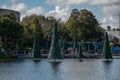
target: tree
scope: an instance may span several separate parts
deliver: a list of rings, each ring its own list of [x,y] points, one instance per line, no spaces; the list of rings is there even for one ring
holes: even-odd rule
[[[107,30],[110,31],[111,30],[111,26],[107,26]]]
[[[117,28],[113,28],[113,31],[117,30],[115,29]]]
[[[70,32],[70,36],[72,37],[73,35],[74,44],[74,48],[78,47],[77,46],[77,37],[79,33],[78,29],[79,31],[78,27],[79,29],[79,18],[80,20],[79,16],[80,18],[80,13],[77,9],[73,9],[71,13],[71,17],[70,15],[69,19],[66,24],[67,27]]]
[[[44,18],[43,16],[32,15],[24,18],[23,19],[22,24],[24,28],[24,33],[23,46],[26,47],[31,47],[32,48],[34,37],[36,34],[37,34],[40,39],[41,43],[43,40],[43,36],[44,36],[41,28],[42,22],[40,19],[42,18],[45,19]],[[41,18],[40,18],[40,17],[41,17]]]
[[[15,19],[11,19],[12,15],[11,15],[9,19],[9,16],[5,16],[5,15],[6,14],[0,16],[0,35],[2,39],[2,42],[4,42],[4,45],[6,49],[11,48],[9,49],[14,49],[18,43],[18,41],[21,41],[23,34],[23,28],[21,24],[15,21]]]
[[[105,31],[106,30],[101,27],[99,25],[96,29],[96,34],[94,35],[95,37],[95,39],[97,42],[101,42],[102,41],[104,36],[103,36]],[[98,38],[98,36],[99,36],[99,37]]]
[[[80,10],[74,9],[73,10],[70,17],[69,18],[69,19],[66,24],[67,28],[70,30],[71,34],[69,35],[73,34],[71,35],[73,36],[77,35],[78,36],[77,40],[80,40],[81,39],[86,42],[87,41],[97,40],[95,39],[98,38],[98,36],[96,36],[96,34],[101,33],[101,34],[104,32],[101,31],[99,32],[100,29],[98,29],[100,24],[99,23],[95,17],[92,12],[85,9],[78,11]],[[99,35],[99,38],[103,37],[101,36],[103,35]]]
[[[13,15],[15,14],[11,12],[7,12],[3,14],[0,16],[1,17],[6,17],[10,19],[11,20],[16,21],[17,19],[15,15]]]
[[[80,18],[80,27],[81,25],[80,31],[82,32],[81,35],[81,39],[82,37],[84,41],[88,41],[87,40],[98,38],[96,36],[97,30],[99,26],[99,23],[95,17],[92,12],[84,9],[85,10],[81,10],[80,12],[82,16]]]
[[[68,35],[68,31],[66,27],[65,28],[65,23],[60,21],[61,20],[54,19],[56,18],[51,16],[47,17],[40,15],[30,15],[32,16],[27,16],[24,18],[23,19],[22,24],[24,27],[24,35],[23,46],[26,47],[32,47],[33,42],[32,44],[34,37],[36,31],[37,33],[40,38],[41,43],[46,43],[46,44],[51,42],[52,32],[52,28],[55,22],[57,21],[58,23],[58,31],[60,38],[64,38],[65,40],[66,36],[68,38],[70,37],[66,35]],[[40,45],[43,47],[45,46]]]

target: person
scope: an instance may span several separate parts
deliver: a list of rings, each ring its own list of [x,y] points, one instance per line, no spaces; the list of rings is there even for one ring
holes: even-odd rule
[[[98,52],[96,48],[95,47],[94,52],[97,56]]]
[[[114,45],[112,41],[110,41],[109,45],[111,49],[112,49],[112,48]]]

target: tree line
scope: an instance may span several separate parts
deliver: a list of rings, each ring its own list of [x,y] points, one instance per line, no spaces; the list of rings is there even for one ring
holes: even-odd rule
[[[59,39],[61,39],[67,42],[73,42],[76,36],[77,36],[77,41],[102,41],[103,35],[105,30],[101,27],[99,22],[96,18],[95,16],[91,11],[84,9],[83,10],[73,9],[69,18],[68,21],[64,22],[63,22],[59,19],[54,19],[56,18],[52,16],[46,17],[42,15],[33,15],[35,14],[28,16],[24,17],[22,21],[17,23],[15,15],[12,13],[7,13],[0,15],[0,33],[1,43],[4,47],[8,49],[8,48],[13,49],[17,47],[18,47],[18,43],[19,44],[19,48],[32,48],[33,44],[33,41],[36,33],[39,36],[41,44],[44,45],[44,43],[49,42],[51,42],[52,28],[53,27],[55,22],[59,23],[58,24],[58,35]]]

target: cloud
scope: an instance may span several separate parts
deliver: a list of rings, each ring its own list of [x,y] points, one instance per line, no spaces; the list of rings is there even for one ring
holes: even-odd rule
[[[13,3],[11,5],[7,5],[5,4],[1,7],[4,9],[8,9],[12,10],[19,11],[21,15],[21,21],[24,15],[25,16],[27,9],[27,5],[24,3],[19,3],[15,4],[14,1],[17,1],[15,0],[10,0],[13,1]]]
[[[9,0],[11,1],[11,5],[8,5],[4,4],[1,8],[14,10],[17,11],[19,11],[21,15],[21,21],[23,17],[34,14],[40,15],[41,14],[45,11],[44,10],[43,8],[39,6],[40,7],[36,7],[29,9],[28,10],[28,6],[24,3],[20,3],[20,0]]]
[[[109,5],[114,4],[120,4],[120,0],[47,0],[46,3],[52,5],[82,5],[86,4],[89,5],[87,4],[92,5],[107,5],[111,4]]]
[[[112,5],[110,6],[109,4],[108,6],[104,6],[102,10],[104,15],[104,18],[102,20],[102,24],[103,22],[102,26],[105,27],[108,25],[110,25],[113,29],[113,27],[118,28],[119,26],[119,19],[120,9],[120,5]]]
[[[2,7],[1,5],[1,8],[6,9],[7,7],[7,5],[5,3]]]
[[[105,29],[107,25],[110,25],[112,27],[118,27],[119,25],[118,21],[119,22],[118,16],[120,15],[118,15],[120,12],[120,0],[47,0],[46,3],[50,5],[58,5],[60,7],[66,6],[67,4],[67,6],[78,5],[83,5],[92,6],[96,5],[97,6],[101,6],[102,7],[101,14],[103,14],[103,18],[101,19],[102,25]],[[49,14],[51,14],[56,17],[59,18],[57,17],[65,18],[65,17],[60,15],[59,12],[55,11],[58,9],[56,7],[55,10],[50,11]],[[70,14],[69,12],[68,14]]]
[[[55,6],[55,10],[52,10],[47,13],[47,16],[54,16],[56,19],[60,19],[65,22],[66,21],[67,21],[70,15],[70,11],[69,6],[61,7],[59,6]]]
[[[104,6],[102,10],[104,14],[110,16],[108,15],[117,16],[120,12],[120,5],[111,5],[109,6]]]
[[[52,5],[75,5],[78,4],[76,5],[81,4],[87,3],[87,0],[47,0],[46,3]]]
[[[108,25],[112,27],[113,28],[118,28],[119,26],[118,27],[119,22],[118,17],[109,16],[105,16],[101,21],[102,25],[103,28],[107,28]]]
[[[113,5],[120,4],[120,0],[91,0],[90,3],[92,5]],[[89,2],[89,1],[88,0],[88,2]]]
[[[35,14],[39,15],[44,12],[44,9],[41,7],[35,7],[37,8],[33,8],[27,11],[27,15],[30,15]]]
[[[101,12],[102,10],[101,14],[103,14],[103,18],[101,18],[101,22],[103,23],[103,26],[108,25],[116,26],[117,28],[118,24],[118,13],[120,13],[120,0],[46,0],[46,3],[50,5],[54,5],[55,7],[56,8],[45,13],[46,16],[52,16],[56,17],[56,19],[62,18],[60,19],[63,21],[69,20],[68,19],[70,15],[71,11],[71,9],[70,11],[71,6],[76,5],[80,5],[78,6],[85,5],[90,6],[97,5],[95,6],[99,5],[102,9]],[[24,16],[34,14],[38,14],[36,15],[43,14],[44,12],[44,8],[43,8],[40,6],[29,9],[27,5],[28,4],[23,3],[23,0],[8,0],[11,2],[7,5],[8,4],[3,4],[3,6],[1,6],[2,8],[15,10],[20,12],[21,14],[22,19]],[[95,9],[97,9],[96,7]]]
[[[11,7],[12,10],[20,11],[21,12],[25,10],[26,10],[27,6],[25,5],[27,4],[21,3],[17,4],[13,4]]]

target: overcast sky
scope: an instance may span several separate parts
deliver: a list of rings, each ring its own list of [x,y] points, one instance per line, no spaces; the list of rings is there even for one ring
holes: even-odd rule
[[[120,6],[120,0],[0,0],[0,8],[9,9],[15,10],[20,12],[21,14],[21,21],[23,17],[26,16],[33,14],[48,16],[53,16],[57,18],[57,19],[60,18],[63,20],[61,21],[67,21],[70,15],[72,9],[76,9],[75,8],[79,10],[84,9],[88,9],[88,10],[93,12],[93,14],[97,16],[95,17],[102,23],[102,27],[106,28],[107,25],[109,25],[113,27],[118,28],[119,26],[119,22]]]

